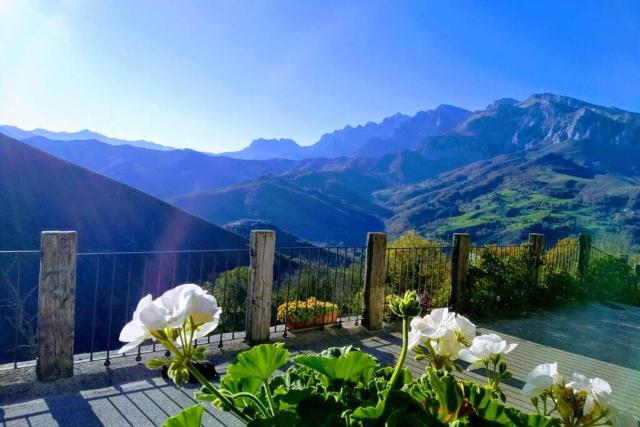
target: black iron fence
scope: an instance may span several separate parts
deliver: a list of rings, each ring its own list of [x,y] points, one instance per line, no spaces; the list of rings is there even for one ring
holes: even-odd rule
[[[430,245],[421,247],[387,247],[386,264],[386,278],[385,291],[386,295],[400,295],[409,290],[417,291],[423,311],[428,311],[433,308],[445,307],[449,305],[451,285],[452,246],[440,245]]]
[[[184,283],[196,283],[214,295],[223,309],[216,335],[205,338],[208,343],[215,342],[222,346],[223,341],[235,339],[237,330],[234,326],[243,309],[244,302],[237,299],[237,289],[247,289],[249,259],[247,249],[235,250],[199,250],[132,252],[105,252],[79,253],[77,260],[77,274],[74,352],[76,362],[103,360],[109,365],[110,359],[117,356],[117,350],[122,344],[118,338],[122,327],[130,320],[138,302],[144,296],[150,293],[154,299],[167,290]],[[161,350],[156,344],[139,347],[135,353],[137,360],[143,353]]]
[[[126,355],[119,355],[117,351],[120,347],[119,334],[123,326],[130,320],[139,300],[147,294],[157,297],[170,288],[183,283],[196,283],[214,295],[223,310],[219,326],[205,343],[222,347],[226,341],[244,337],[247,314],[247,295],[250,284],[250,249],[232,250],[198,250],[131,252],[97,252],[77,254],[74,354],[75,362],[102,360],[108,366],[113,358],[130,356],[140,360],[143,353],[165,350],[151,342]],[[367,247],[355,246],[313,247],[276,247],[274,256],[270,327],[271,332],[281,332],[286,337],[289,329],[349,322],[360,323],[365,306],[364,294]],[[12,369],[33,364],[37,351],[38,282],[40,251],[0,251],[0,369]],[[403,294],[407,290],[417,290],[424,311],[454,305],[452,287],[453,269],[460,268],[460,259],[453,260],[454,246],[429,243],[419,247],[385,247],[384,252],[384,296]],[[566,272],[577,276],[580,258],[586,256],[577,241],[567,240],[545,249],[533,244],[468,246],[468,271],[471,276],[490,259],[501,261],[497,265],[529,262],[536,259],[532,269],[524,268],[527,279],[537,280],[550,272]],[[589,245],[591,263],[614,256]],[[312,308],[313,313],[300,320],[291,314],[301,308]]]
[[[363,306],[363,279],[365,252],[365,247],[354,246],[350,247],[293,247],[277,248],[274,269],[274,287],[272,295],[272,308],[271,325],[275,331],[282,331],[286,337],[288,327],[324,326],[328,323],[335,323],[340,327],[344,321],[354,321],[357,325],[360,320]],[[311,314],[301,319],[295,318],[295,313],[300,310],[310,310]]]
[[[37,342],[37,300],[40,251],[0,251],[0,365],[4,364],[8,368],[14,368],[33,365]]]

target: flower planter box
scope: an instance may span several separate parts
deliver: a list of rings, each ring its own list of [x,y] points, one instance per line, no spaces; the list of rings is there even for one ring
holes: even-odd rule
[[[311,320],[294,321],[288,320],[286,322],[286,327],[291,330],[307,328],[324,325],[336,323],[337,319],[339,315],[339,311],[336,309],[329,313],[325,313],[324,315],[320,314]]]

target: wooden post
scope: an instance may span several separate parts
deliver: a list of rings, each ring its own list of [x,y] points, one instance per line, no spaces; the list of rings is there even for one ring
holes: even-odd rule
[[[367,246],[364,283],[364,310],[362,323],[367,329],[372,330],[382,329],[383,324],[385,289],[385,269],[387,241],[387,235],[384,233],[379,233],[369,232],[367,238]]]
[[[544,235],[536,233],[529,233],[529,247],[530,251],[532,263],[532,280],[534,285],[538,284],[540,275],[540,271],[542,267],[542,261],[544,246]]]
[[[38,355],[36,369],[37,378],[41,381],[48,381],[73,376],[74,362],[73,355],[76,279],[77,233],[72,231],[46,231],[41,233],[41,253],[39,277],[38,306]]]
[[[586,280],[588,273],[592,244],[592,239],[590,235],[586,234],[579,234],[578,268],[578,275],[581,280]]]
[[[270,337],[271,307],[273,280],[273,272],[275,249],[275,231],[269,230],[252,230],[250,236],[250,274],[246,305],[246,320],[245,324],[246,334],[246,342],[250,345],[268,342]]]
[[[465,313],[467,310],[467,290],[468,280],[469,258],[471,246],[470,234],[460,233],[455,233],[453,240],[451,272],[451,299],[454,310],[459,313]]]

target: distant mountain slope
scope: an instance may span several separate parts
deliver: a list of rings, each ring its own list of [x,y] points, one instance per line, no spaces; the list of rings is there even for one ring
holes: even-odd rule
[[[256,230],[272,230],[276,232],[276,247],[280,248],[285,247],[314,247],[315,245],[295,235],[283,230],[271,222],[262,220],[237,220],[224,225],[225,228],[249,240],[251,231]]]
[[[325,194],[319,191],[300,188],[281,178],[270,176],[266,176],[254,181],[220,190],[178,197],[172,200],[176,205],[204,218],[217,223],[225,223],[241,219],[259,219],[278,224],[290,232],[312,242],[320,242],[338,244],[363,244],[368,231],[383,230],[383,225],[380,219],[369,213],[358,210],[345,200]]]
[[[638,173],[638,157],[634,155],[640,152],[640,115],[615,108],[602,107],[572,98],[550,94],[539,94],[519,103],[497,101],[485,110],[473,113],[448,133],[427,139],[418,150],[427,160],[456,162],[460,165],[502,154],[554,145],[560,145],[572,142],[579,142],[581,146],[574,146],[586,156],[581,161],[594,163],[599,155],[606,152],[614,161],[608,163],[608,170],[622,171]]]
[[[394,234],[413,227],[429,235],[448,238],[454,232],[469,232],[478,242],[516,242],[524,240],[528,232],[543,232],[549,241],[582,231],[596,232],[630,233],[640,244],[640,179],[611,174],[607,175],[598,174],[596,170],[582,166],[570,159],[548,149],[540,151],[520,152],[500,156],[456,169],[420,184],[382,191],[377,196],[394,209],[395,215],[387,222],[387,229]]]
[[[485,240],[516,241],[536,224],[553,234],[585,227],[603,230],[609,217],[612,230],[627,229],[637,232],[633,210],[638,208],[634,192],[640,172],[640,114],[592,104],[572,98],[550,94],[538,94],[521,101],[508,98],[497,100],[483,110],[472,113],[446,106],[413,117],[397,115],[383,121],[327,134],[317,147],[300,147],[304,158],[317,149],[316,155],[349,153],[343,157],[253,161],[215,157],[187,150],[163,152],[136,149],[132,147],[101,147],[98,142],[78,144],[29,139],[31,143],[55,154],[174,202],[205,218],[221,223],[245,219],[270,221],[311,242],[361,244],[364,233],[381,228],[383,221],[394,234],[413,227],[441,235],[460,229],[471,230]],[[561,167],[548,165],[550,161],[566,162],[567,171],[582,168],[594,177],[574,184]],[[605,211],[600,201],[617,194],[614,187],[622,188],[627,202],[615,202]],[[255,144],[264,155],[276,141],[262,141]],[[481,197],[491,197],[491,191],[500,192],[505,200],[499,203]],[[579,192],[563,192],[566,181],[581,188]],[[295,154],[298,146],[292,141],[280,142]],[[549,201],[556,194],[563,194],[562,203]],[[465,215],[478,215],[478,222],[468,222]],[[492,213],[488,216],[472,212],[472,208]],[[520,201],[514,210],[509,199]],[[525,194],[532,194],[530,199],[521,200]],[[535,162],[538,157],[546,160],[541,164]],[[495,175],[500,183],[488,180]]]
[[[238,159],[251,160],[286,159],[298,160],[305,157],[304,152],[304,148],[299,145],[294,141],[290,139],[265,139],[262,138],[254,140],[248,147],[236,152],[222,153],[219,155]]]
[[[132,188],[52,156],[13,139],[0,134],[0,230],[0,249],[30,249],[39,248],[41,230],[69,229],[78,231],[80,250],[128,250],[231,248],[246,247],[245,239]]]
[[[43,137],[31,137],[24,142],[56,156],[117,180],[161,198],[166,198],[188,193],[207,191],[232,185],[268,174],[277,174],[287,171],[294,163],[288,160],[256,161],[248,161],[214,156],[191,150],[175,150],[165,151],[151,150],[127,145],[113,146],[95,140],[81,141],[62,141],[50,140]]]
[[[11,137],[19,140],[23,140],[37,136],[43,137],[48,139],[66,141],[91,140],[97,140],[112,145],[130,145],[143,148],[158,150],[173,150],[174,148],[158,144],[150,141],[142,140],[125,140],[106,136],[102,134],[85,129],[77,132],[56,132],[38,128],[28,131],[12,126],[4,125],[0,125],[0,133],[4,134]]]
[[[379,123],[371,122],[354,127],[349,125],[342,129],[325,134],[314,144],[310,146],[300,146],[291,140],[256,140],[248,147],[238,152],[224,153],[224,155],[237,158],[252,159],[286,158],[291,159],[354,157],[378,157],[385,154],[413,148],[425,138],[447,132],[468,116],[470,112],[461,108],[447,105],[442,105],[433,110],[421,111],[412,117],[398,113],[384,119]]]

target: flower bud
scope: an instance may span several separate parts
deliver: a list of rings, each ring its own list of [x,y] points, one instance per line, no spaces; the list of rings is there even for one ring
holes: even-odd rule
[[[146,361],[145,365],[150,369],[158,369],[165,365],[166,361],[160,359],[154,358],[155,359],[150,359]]]
[[[405,318],[409,318],[420,314],[420,304],[415,291],[407,291],[403,297],[394,296],[390,298],[389,305],[390,310],[397,316]]]

